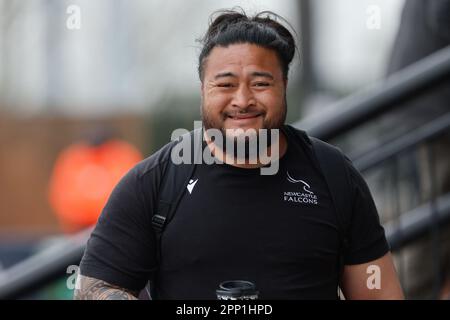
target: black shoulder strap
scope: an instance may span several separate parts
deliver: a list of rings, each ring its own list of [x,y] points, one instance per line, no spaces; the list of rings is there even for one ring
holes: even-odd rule
[[[152,226],[155,232],[156,242],[156,255],[158,266],[161,259],[161,238],[164,230],[167,225],[172,219],[182,198],[185,194],[188,183],[195,171],[198,160],[201,155],[202,150],[201,146],[202,142],[202,129],[197,129],[179,138],[178,143],[186,143],[191,149],[190,163],[174,164],[171,159],[168,159],[161,175],[162,179],[158,193],[158,204],[152,219]],[[145,290],[147,291],[145,295],[153,299],[156,297],[155,289],[155,285],[149,282]],[[171,157],[172,146],[168,156]]]
[[[166,225],[171,221],[180,201],[184,194],[189,181],[193,175],[196,168],[197,159],[201,150],[201,129],[197,129],[179,138],[179,143],[187,143],[191,150],[190,163],[174,164],[170,159],[168,160],[162,175],[162,179],[158,194],[158,206],[156,212],[152,218],[152,224],[155,231],[158,243]],[[200,148],[196,148],[196,144],[200,144]],[[158,260],[160,257],[160,252],[158,252]]]
[[[332,200],[336,210],[337,217],[337,221],[342,232],[343,232],[342,237],[346,239],[347,219],[352,209],[351,188],[348,176],[346,160],[341,151],[337,148],[314,137],[310,137],[314,150],[316,156],[331,194]]]
[[[318,161],[319,167],[323,175],[328,188],[335,211],[339,236],[340,237],[339,276],[341,278],[344,265],[344,254],[348,247],[349,243],[348,234],[349,224],[352,208],[352,196],[350,179],[345,157],[343,153],[338,148],[316,138],[310,136],[304,131],[300,130],[288,125],[286,128],[287,133],[301,139],[302,137],[311,143],[315,155]]]
[[[173,217],[179,203],[184,194],[187,185],[195,170],[195,164],[182,164],[176,165],[169,161],[165,170],[159,191],[159,198],[156,212],[152,218],[152,225],[157,237],[158,243],[164,229]],[[159,251],[158,253],[158,260],[159,258]]]
[[[335,208],[340,238],[339,278],[341,278],[344,266],[344,254],[348,247],[349,242],[348,235],[348,230],[349,218],[352,208],[351,185],[349,179],[346,160],[342,152],[337,148],[314,137],[309,137],[310,141],[312,142],[313,148],[328,187]]]

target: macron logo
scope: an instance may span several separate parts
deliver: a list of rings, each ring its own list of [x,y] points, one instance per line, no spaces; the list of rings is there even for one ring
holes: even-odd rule
[[[187,187],[187,189],[189,192],[191,194],[194,187],[198,180],[197,178],[195,181],[192,179],[191,179],[188,184]]]

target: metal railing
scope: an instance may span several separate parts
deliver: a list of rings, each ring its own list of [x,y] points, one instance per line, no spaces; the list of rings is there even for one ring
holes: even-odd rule
[[[323,140],[328,140],[354,128],[380,115],[385,112],[394,110],[402,107],[401,103],[409,101],[446,80],[450,80],[450,45],[409,66],[370,87],[355,94],[345,98],[328,107],[317,114],[295,123],[292,125],[308,132],[310,135]]]
[[[441,134],[449,128],[450,128],[450,113],[448,113],[420,127],[409,133],[405,134],[399,138],[391,141],[390,142],[368,152],[365,152],[360,155],[349,156],[353,160],[353,164],[361,171],[365,171],[399,154],[412,148],[418,144],[424,141],[430,140]]]
[[[449,194],[436,198],[433,202],[427,203],[401,215],[398,222],[390,223],[385,225],[386,236],[392,251],[397,251],[428,233],[432,230],[433,222],[442,225],[450,223],[450,194]],[[435,221],[434,214],[438,214]]]
[[[450,113],[428,123],[419,128],[375,149],[357,156],[352,157],[354,166],[361,172],[365,172],[380,165],[384,162],[391,160],[412,149],[419,144],[429,141],[450,130]],[[386,226],[386,234],[392,250],[396,251],[406,244],[430,231],[432,224],[436,222],[431,214],[433,208],[438,216],[437,223],[444,224],[450,222],[450,195],[439,198],[432,198],[430,202],[422,206],[400,216],[397,226],[391,225]]]
[[[428,163],[427,168],[427,178],[430,189],[430,198],[429,202],[408,212],[401,212],[397,200],[395,220],[385,225],[386,235],[392,251],[401,253],[401,249],[417,240],[422,239],[427,235],[431,236],[432,244],[429,249],[429,253],[433,256],[432,260],[433,268],[432,272],[433,278],[432,295],[435,299],[439,298],[443,279],[446,271],[444,270],[445,264],[441,251],[442,245],[440,239],[441,229],[450,223],[450,192],[439,197],[436,186],[437,180],[436,173],[435,152],[431,146],[433,140],[450,131],[450,112],[415,130],[359,156],[354,157],[353,165],[362,172],[378,167],[389,161],[394,160],[394,167],[385,166],[384,169],[389,171],[396,181],[396,193],[398,197],[399,179],[398,174],[401,156],[412,150],[421,143],[425,148]],[[403,286],[409,280],[402,276],[404,271],[402,262],[399,262],[399,272]],[[416,180],[416,188],[419,189],[419,184]],[[414,157],[409,153],[410,159]],[[438,161],[446,161],[442,159]]]
[[[0,299],[16,299],[28,294],[38,289],[42,286],[56,280],[65,275],[69,266],[74,265],[78,265],[82,257],[88,239],[92,231],[91,227],[72,236],[67,236],[59,242],[51,245],[47,248],[17,264],[5,270],[0,273]]]

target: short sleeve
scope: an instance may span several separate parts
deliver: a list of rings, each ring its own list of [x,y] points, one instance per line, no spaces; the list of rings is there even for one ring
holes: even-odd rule
[[[151,224],[151,214],[155,201],[151,195],[152,184],[151,179],[152,172],[145,175],[140,174],[139,165],[127,173],[115,187],[104,208],[95,228],[90,237],[80,267],[80,273],[85,276],[96,278],[129,290],[141,290],[152,276],[156,267],[155,236]]]
[[[349,161],[349,172],[350,180],[353,190],[353,208],[349,225],[348,235],[349,239],[349,245],[344,256],[345,264],[349,265],[366,263],[382,257],[389,251],[389,246],[385,236],[385,232],[380,222],[379,216],[374,202],[369,189],[361,174],[356,170]]]

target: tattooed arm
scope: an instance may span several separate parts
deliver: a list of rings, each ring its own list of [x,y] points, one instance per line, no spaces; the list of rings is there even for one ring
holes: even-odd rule
[[[74,299],[77,300],[137,300],[138,292],[133,292],[129,290],[112,285],[104,281],[97,279],[85,276],[79,274],[77,281],[77,285],[74,292]]]

